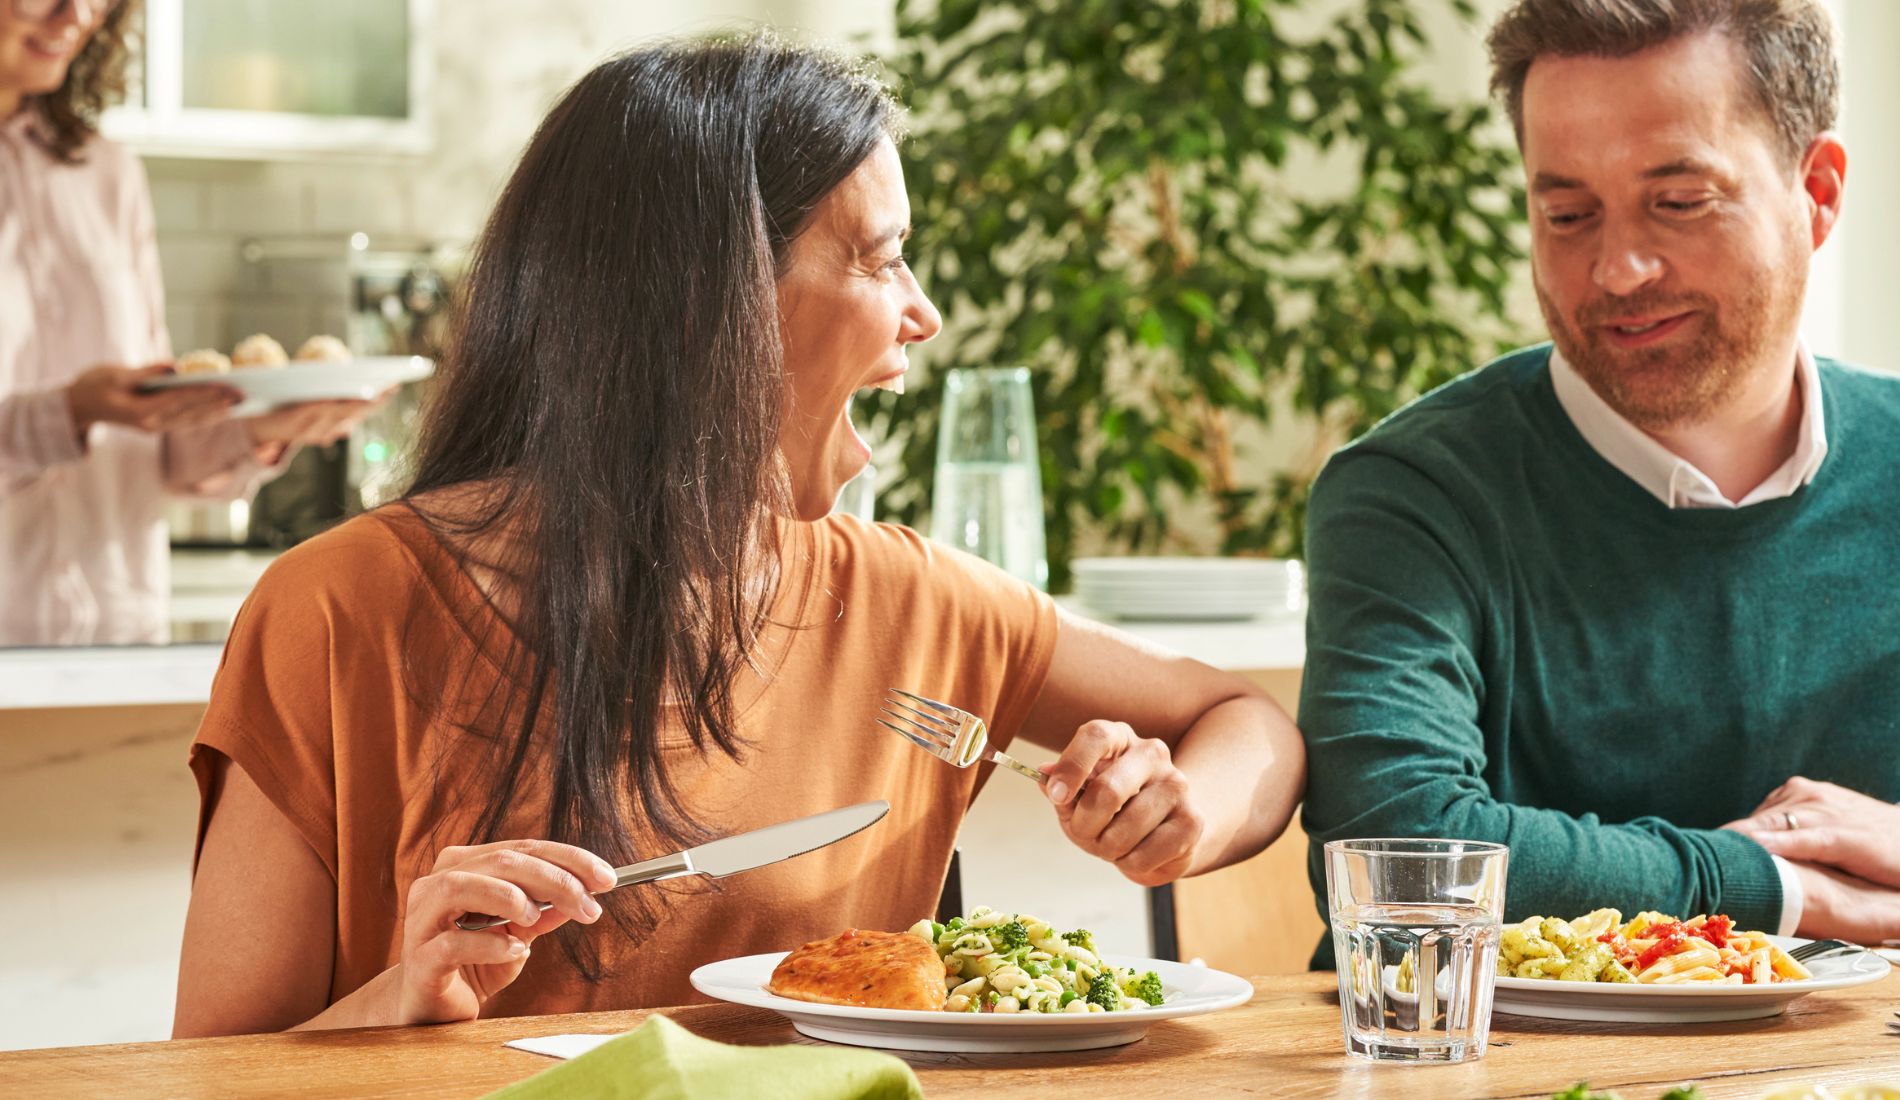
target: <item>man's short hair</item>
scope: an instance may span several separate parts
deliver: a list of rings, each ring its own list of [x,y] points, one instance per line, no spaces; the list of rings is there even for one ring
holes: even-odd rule
[[[1834,24],[1819,0],[1520,0],[1496,22],[1487,40],[1492,62],[1491,90],[1504,101],[1521,146],[1523,138],[1523,92],[1529,68],[1539,56],[1627,56],[1685,35],[1712,31],[1723,34],[1742,47],[1750,92],[1774,129],[1778,148],[1791,164],[1798,162],[1815,136],[1833,127],[1839,110],[1840,78]]]

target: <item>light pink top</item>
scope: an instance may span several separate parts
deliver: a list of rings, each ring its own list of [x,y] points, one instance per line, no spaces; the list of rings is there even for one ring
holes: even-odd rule
[[[98,364],[140,365],[171,358],[150,197],[142,166],[127,150],[101,139],[90,142],[77,165],[60,164],[29,138],[30,111],[0,123],[0,645],[162,643],[168,636],[169,559],[164,507],[167,492],[230,500],[250,493],[268,472],[254,457],[244,425],[235,421],[159,436],[113,425],[95,425],[82,441],[75,432],[64,387],[83,370]]]

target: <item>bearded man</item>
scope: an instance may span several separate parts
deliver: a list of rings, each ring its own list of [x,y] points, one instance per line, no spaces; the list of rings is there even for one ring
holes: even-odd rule
[[[1448,836],[1509,844],[1508,917],[1577,915],[1597,907],[1729,915],[1742,927],[1873,942],[1900,935],[1900,879],[1848,854],[1891,848],[1900,761],[1900,380],[1811,356],[1797,334],[1811,257],[1837,226],[1848,159],[1834,127],[1840,83],[1833,28],[1818,0],[1520,0],[1492,30],[1493,85],[1511,114],[1527,174],[1532,274],[1552,343],[1515,352],[1414,402],[1331,459],[1311,495],[1308,542],[1311,606],[1300,722],[1308,742],[1312,882],[1323,897],[1318,845],[1341,837]],[[1827,845],[1788,843],[1802,829],[1827,829]]]

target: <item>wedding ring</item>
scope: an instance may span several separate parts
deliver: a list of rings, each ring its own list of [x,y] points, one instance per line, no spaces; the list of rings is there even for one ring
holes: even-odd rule
[[[1799,820],[1795,813],[1784,811],[1783,815],[1785,823],[1785,828],[1790,831],[1796,830],[1800,827]]]

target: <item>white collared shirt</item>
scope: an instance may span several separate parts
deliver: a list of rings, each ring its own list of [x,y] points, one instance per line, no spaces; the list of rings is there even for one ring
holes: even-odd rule
[[[1608,462],[1670,508],[1737,508],[1789,496],[1813,480],[1827,453],[1823,405],[1816,362],[1804,346],[1797,346],[1796,376],[1803,396],[1803,410],[1795,448],[1787,460],[1762,482],[1737,501],[1730,501],[1707,475],[1623,417],[1594,390],[1554,347],[1550,359],[1550,372],[1557,399],[1581,435]]]
[[[1823,404],[1816,363],[1805,346],[1797,345],[1796,377],[1803,396],[1803,409],[1795,450],[1781,466],[1738,501],[1730,501],[1707,475],[1626,419],[1601,398],[1553,346],[1549,369],[1558,402],[1587,443],[1609,463],[1670,508],[1738,508],[1789,496],[1813,480],[1827,453]],[[1783,904],[1778,935],[1794,936],[1805,907],[1805,892],[1791,864],[1777,855],[1772,857],[1781,881]]]

